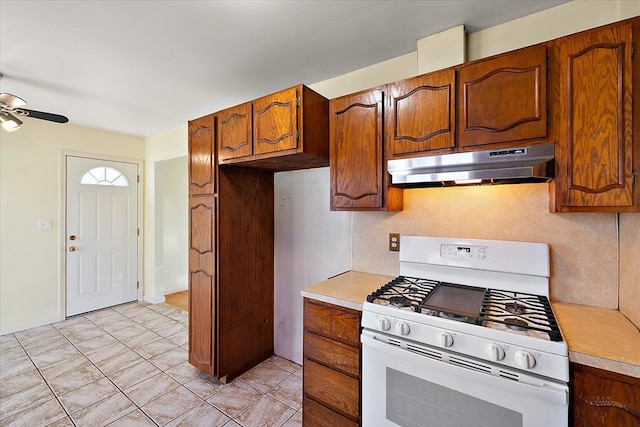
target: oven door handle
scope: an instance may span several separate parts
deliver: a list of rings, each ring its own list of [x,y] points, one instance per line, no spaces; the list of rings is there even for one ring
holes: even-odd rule
[[[566,384],[558,383],[538,377],[531,376],[538,385],[525,382],[509,380],[488,373],[471,370],[464,370],[466,378],[471,378],[475,381],[492,384],[503,389],[509,389],[516,393],[525,393],[558,405],[569,405],[569,400],[568,388]],[[444,360],[439,360],[419,354],[406,348],[406,344],[402,342],[399,346],[386,343],[377,338],[378,332],[363,329],[361,336],[363,359],[365,351],[375,351],[382,352],[392,358],[397,358],[401,350],[405,358],[416,364],[422,363],[451,375],[459,376],[464,368],[459,365],[454,365]],[[450,353],[435,349],[433,350],[446,355]],[[363,375],[366,375],[366,368],[363,368]],[[467,358],[456,355],[456,358]],[[529,375],[522,372],[523,377]]]

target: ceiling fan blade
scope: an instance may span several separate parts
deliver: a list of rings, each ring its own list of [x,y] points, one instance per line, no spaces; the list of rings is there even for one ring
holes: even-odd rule
[[[25,116],[50,121],[58,123],[66,123],[70,120],[68,118],[62,115],[44,112],[33,110],[21,108],[20,110],[26,113]]]
[[[0,93],[0,103],[5,105],[6,107],[11,108],[17,108],[26,105],[26,101],[14,95],[7,93]]]

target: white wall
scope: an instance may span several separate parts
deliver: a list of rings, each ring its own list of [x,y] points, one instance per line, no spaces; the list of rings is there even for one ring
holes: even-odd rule
[[[274,308],[275,336],[275,353],[283,357],[301,364],[303,331],[301,322],[303,301],[300,292],[305,287],[351,269],[351,224],[352,214],[348,212],[331,212],[329,208],[329,168],[318,168],[310,170],[276,173],[274,179],[274,197],[275,231],[274,252],[275,304]]]
[[[65,249],[64,226],[64,207],[61,202],[64,180],[62,164],[63,151],[131,159],[137,161],[144,159],[144,139],[66,124],[57,124],[26,118],[22,127],[13,133],[0,132],[0,335],[61,320],[65,317],[62,261]],[[37,219],[53,219],[53,230],[36,230]]]

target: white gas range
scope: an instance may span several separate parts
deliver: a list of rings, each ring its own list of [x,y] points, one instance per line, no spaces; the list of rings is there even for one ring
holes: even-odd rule
[[[362,326],[363,362],[363,426],[566,426],[568,422],[568,389],[569,369],[568,350],[549,303],[549,247],[541,243],[403,236],[400,247],[400,276],[370,295],[363,306]]]

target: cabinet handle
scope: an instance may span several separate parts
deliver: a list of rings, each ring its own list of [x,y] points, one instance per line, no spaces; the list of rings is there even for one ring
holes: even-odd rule
[[[637,170],[633,169],[635,170],[632,170],[632,188],[636,188],[637,187],[638,175]]]

